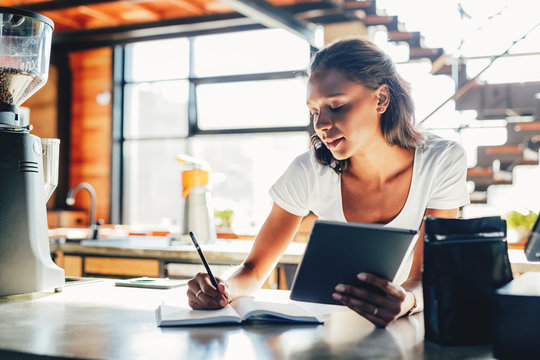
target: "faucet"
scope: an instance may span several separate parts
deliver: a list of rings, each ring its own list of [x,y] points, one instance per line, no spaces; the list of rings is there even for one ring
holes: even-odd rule
[[[89,193],[91,198],[90,215],[90,228],[91,234],[90,239],[97,239],[98,236],[99,224],[96,220],[95,207],[96,209],[96,192],[92,185],[86,182],[82,182],[73,187],[67,194],[66,203],[67,205],[72,206],[75,202],[75,197],[74,199],[75,194],[78,190],[82,188],[86,189]]]

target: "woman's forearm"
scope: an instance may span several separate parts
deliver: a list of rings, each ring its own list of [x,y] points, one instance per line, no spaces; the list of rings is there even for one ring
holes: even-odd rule
[[[302,217],[291,214],[274,204],[272,210],[256,238],[250,253],[244,263],[222,276],[226,281],[229,288],[229,296],[231,300],[243,296],[251,296],[255,291],[259,289],[277,264],[281,256],[294,236],[300,224]]]
[[[268,275],[269,274],[257,274],[257,272],[250,263],[243,263],[227,272],[222,276],[228,287],[230,301],[240,297],[250,296],[261,287]]]

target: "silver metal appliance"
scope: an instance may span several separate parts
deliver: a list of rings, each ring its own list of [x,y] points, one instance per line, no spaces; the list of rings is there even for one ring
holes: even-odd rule
[[[19,106],[45,84],[48,77],[49,61],[53,24],[51,20],[41,15],[22,10],[0,7],[0,296],[28,293],[61,288],[65,282],[64,271],[52,261],[50,254],[46,208],[46,202],[54,190],[57,184],[59,139],[42,139],[30,134],[31,126],[20,119]]]

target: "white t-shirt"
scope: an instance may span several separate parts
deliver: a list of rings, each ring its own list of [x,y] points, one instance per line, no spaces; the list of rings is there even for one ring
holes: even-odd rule
[[[390,222],[386,226],[398,228],[419,230],[426,209],[453,209],[470,203],[466,185],[466,174],[467,164],[464,149],[458,143],[430,134],[426,134],[422,143],[415,151],[411,184],[406,202],[400,213]],[[274,202],[285,210],[295,215],[304,216],[311,211],[322,220],[346,222],[342,206],[341,185],[341,176],[328,166],[322,165],[316,160],[313,148],[300,155],[293,161],[285,172],[271,188],[269,193]]]

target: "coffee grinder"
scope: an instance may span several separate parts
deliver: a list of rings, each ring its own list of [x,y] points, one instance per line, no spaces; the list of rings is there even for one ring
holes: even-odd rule
[[[46,83],[48,74],[53,22],[42,15],[12,8],[0,7],[0,296],[29,293],[62,288],[65,281],[64,271],[51,260],[46,209],[46,203],[57,184],[59,139],[42,139],[30,134],[31,126],[20,117],[19,106]]]

